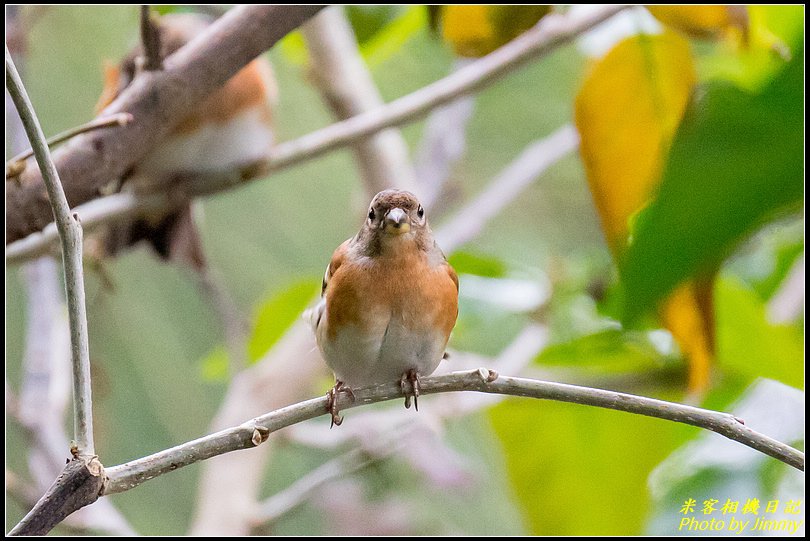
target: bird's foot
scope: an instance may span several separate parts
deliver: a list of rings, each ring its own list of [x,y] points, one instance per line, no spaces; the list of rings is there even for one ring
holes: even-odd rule
[[[410,409],[411,402],[411,398],[413,398],[414,407],[418,412],[418,397],[420,393],[420,377],[418,373],[415,369],[410,369],[402,375],[400,382],[401,389],[405,397],[405,407]]]
[[[341,381],[337,380],[333,388],[327,392],[327,410],[331,415],[331,421],[330,428],[336,425],[341,426],[343,419],[339,414],[338,401],[340,391],[346,393],[354,403],[355,398],[353,391]]]

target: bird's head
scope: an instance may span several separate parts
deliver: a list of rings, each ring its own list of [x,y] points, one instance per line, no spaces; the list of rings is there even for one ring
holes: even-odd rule
[[[424,244],[431,234],[424,209],[415,195],[408,191],[389,189],[378,193],[372,200],[369,207],[365,223],[361,232],[361,236],[369,241],[370,247],[378,250],[401,241],[416,241],[418,245]]]

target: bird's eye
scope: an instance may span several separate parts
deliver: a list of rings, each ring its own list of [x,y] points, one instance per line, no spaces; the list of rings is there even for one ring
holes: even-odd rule
[[[417,214],[420,219],[422,219],[424,216],[425,212],[422,206],[421,205],[418,207]]]
[[[373,209],[370,209],[368,215],[368,219],[373,221],[375,218],[375,213]]]

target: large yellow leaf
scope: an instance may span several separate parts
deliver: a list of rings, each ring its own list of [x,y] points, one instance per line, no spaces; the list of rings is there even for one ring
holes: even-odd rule
[[[467,57],[478,57],[486,55],[513,39],[533,26],[551,10],[549,5],[446,5],[441,13],[443,37],[453,48],[457,55]]]
[[[670,142],[680,121],[696,81],[696,77],[688,41],[672,33],[659,35],[642,35],[629,38],[621,42],[593,66],[576,99],[575,106],[575,121],[581,137],[581,151],[591,190],[608,243],[615,256],[620,256],[628,237],[628,220],[646,203],[658,181]]]
[[[629,38],[621,42],[593,66],[580,91],[575,104],[575,121],[581,137],[581,153],[592,194],[607,242],[616,261],[622,257],[631,231],[630,223],[634,215],[645,206],[657,187],[671,141],[681,120],[696,82],[695,70],[688,42],[673,32],[660,35],[642,35]],[[705,389],[713,350],[713,317],[711,305],[711,279],[707,284],[687,283],[672,295],[661,309],[662,322],[672,333],[690,363],[690,388],[694,391]]]

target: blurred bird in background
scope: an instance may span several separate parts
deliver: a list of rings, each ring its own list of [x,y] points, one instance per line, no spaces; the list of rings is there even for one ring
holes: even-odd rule
[[[266,58],[260,57],[247,65],[197,107],[194,113],[185,119],[119,182],[114,182],[109,191],[124,189],[144,190],[151,186],[159,186],[170,191],[176,180],[202,174],[226,174],[267,158],[273,141],[272,109],[275,104],[277,92],[272,70]],[[148,241],[161,257],[190,265],[199,271],[206,267],[191,202],[185,200],[171,211],[115,224],[109,228],[95,252],[96,256],[111,255],[142,240]],[[161,59],[167,57],[197,36],[214,20],[203,14],[179,13],[149,19],[146,24],[151,24]],[[117,98],[145,68],[144,47],[142,42],[117,65],[107,64],[104,69],[104,87],[96,107],[99,113]]]

